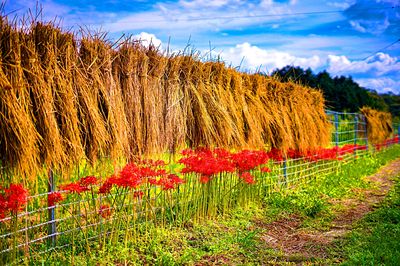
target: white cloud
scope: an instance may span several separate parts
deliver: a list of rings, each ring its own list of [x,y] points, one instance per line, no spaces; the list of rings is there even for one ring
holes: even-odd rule
[[[364,60],[352,60],[343,55],[328,55],[324,57],[312,53],[308,56],[299,56],[286,51],[280,51],[272,49],[264,49],[246,42],[244,42],[228,49],[219,54],[224,61],[234,67],[239,66],[244,70],[254,71],[260,69],[261,71],[270,72],[277,68],[281,68],[287,65],[299,66],[305,69],[310,68],[316,73],[324,69],[334,76],[352,76],[360,85],[377,91],[381,93],[389,92],[400,93],[400,82],[395,78],[399,76],[400,70],[400,59],[384,53],[378,53]]]
[[[348,8],[356,2],[354,1],[343,1],[341,2],[328,2],[327,5],[330,6],[342,9],[344,10]]]
[[[156,47],[161,47],[162,42],[153,34],[145,32],[140,32],[142,33],[133,36],[134,38],[135,39],[141,42],[141,44],[147,47],[151,44],[152,44]]]
[[[380,78],[372,78],[356,79],[354,80],[358,83],[363,87],[375,90],[381,93],[383,93],[392,92],[396,94],[400,94],[400,81],[396,81],[391,78],[387,77],[384,77]]]
[[[274,4],[273,1],[274,0],[263,0],[260,2],[260,6],[265,7],[270,7]]]
[[[353,29],[354,29],[359,32],[364,33],[371,33],[377,35],[379,35],[383,33],[390,25],[390,23],[387,17],[382,21],[383,20],[365,20],[361,19],[355,20],[350,20],[349,22]]]
[[[381,76],[393,72],[400,71],[400,62],[399,58],[395,57],[391,57],[390,55],[383,53],[377,53],[376,55],[365,60],[357,60],[351,61],[345,56],[328,55],[328,71],[329,72],[335,75],[345,75],[359,73],[373,73],[378,76]]]
[[[367,32],[366,28],[365,28],[362,26],[361,26],[359,21],[355,21],[351,20],[349,22],[350,24],[355,30],[363,33]]]
[[[237,4],[238,1],[222,0],[196,0],[190,1],[180,0],[179,3],[181,5],[184,7],[189,8],[209,7],[217,7],[217,8],[228,5],[229,4]]]
[[[230,48],[220,54],[223,60],[225,60],[229,65],[230,63],[234,66],[238,66],[241,64],[242,69],[251,70],[257,70],[261,65],[261,70],[266,71],[271,71],[277,68],[281,68],[287,65],[292,65],[315,69],[322,66],[323,62],[319,56],[315,55],[308,57],[297,57],[289,53],[275,50],[267,50],[254,46],[247,42],[239,44],[232,48]]]

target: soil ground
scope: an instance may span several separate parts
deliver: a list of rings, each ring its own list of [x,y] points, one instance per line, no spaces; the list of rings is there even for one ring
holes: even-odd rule
[[[365,178],[374,184],[373,188],[369,189],[359,189],[355,192],[361,196],[356,199],[348,199],[332,202],[333,205],[339,204],[344,207],[334,215],[335,217],[327,230],[313,230],[302,228],[302,218],[295,215],[289,216],[268,224],[257,224],[265,230],[262,239],[268,246],[284,253],[285,260],[294,261],[306,261],[312,258],[325,258],[329,257],[328,250],[333,241],[341,237],[352,229],[353,224],[375,208],[384,198],[393,184],[392,178],[400,175],[400,158],[381,168],[376,174]]]

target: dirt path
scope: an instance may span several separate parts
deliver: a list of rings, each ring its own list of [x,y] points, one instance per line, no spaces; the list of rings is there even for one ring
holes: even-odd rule
[[[360,219],[374,208],[378,203],[382,201],[393,184],[392,178],[400,174],[400,158],[383,167],[375,174],[366,178],[375,184],[374,188],[370,189],[359,190],[358,192],[364,195],[363,200],[357,199],[349,199],[333,202],[333,204],[340,204],[345,207],[343,211],[336,214],[336,218],[332,222],[328,231],[312,231],[301,228],[303,220],[297,216],[293,216],[262,226],[267,229],[262,238],[268,246],[282,251],[288,257],[295,255],[305,259],[314,257],[325,258],[328,256],[326,250],[332,242],[334,240],[350,231],[354,222]]]

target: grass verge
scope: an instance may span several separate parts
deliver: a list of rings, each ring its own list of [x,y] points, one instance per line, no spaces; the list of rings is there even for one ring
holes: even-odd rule
[[[378,209],[370,213],[356,224],[352,232],[343,239],[337,242],[332,255],[340,256],[344,260],[343,265],[399,265],[400,261],[400,177],[395,178],[395,185],[386,198],[380,205]]]

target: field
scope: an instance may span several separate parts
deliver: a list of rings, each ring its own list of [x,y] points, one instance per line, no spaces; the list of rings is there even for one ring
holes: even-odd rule
[[[385,195],[393,183],[388,179],[364,178],[399,156],[399,132],[394,133],[390,114],[366,108],[361,109],[359,113],[333,112],[325,109],[324,99],[321,92],[293,82],[283,82],[259,73],[252,74],[239,72],[219,61],[203,62],[196,52],[169,54],[153,46],[145,47],[129,39],[123,40],[116,46],[98,35],[75,36],[50,23],[31,22],[19,25],[2,16],[0,23],[0,149],[1,153],[0,216],[0,256],[2,264],[99,265],[115,264],[142,265],[245,264],[313,262],[325,264],[366,260],[387,261],[398,258],[397,252],[385,246],[379,252],[364,254],[360,242],[376,245],[376,235],[364,238],[365,225],[375,226],[379,235],[381,219],[395,233],[398,213],[393,209],[397,201],[396,192],[391,192],[384,206],[363,220],[353,233],[351,225],[374,208],[372,203],[362,204],[364,198],[385,187],[380,194]],[[348,222],[340,215],[350,208],[345,202],[367,207],[366,212],[355,214]],[[340,222],[349,227],[337,236],[318,238],[318,234],[333,232],[334,222]],[[395,160],[390,176],[398,176],[398,164]],[[393,217],[386,221],[385,208]],[[374,196],[377,205],[383,199]],[[339,250],[340,244],[349,249]]]

